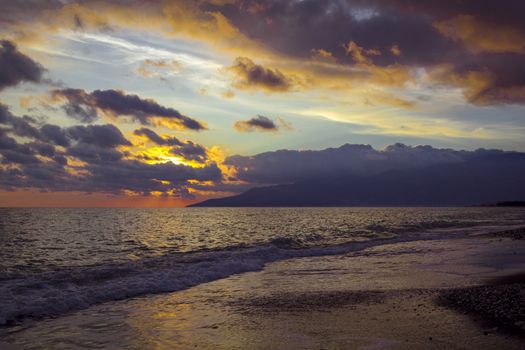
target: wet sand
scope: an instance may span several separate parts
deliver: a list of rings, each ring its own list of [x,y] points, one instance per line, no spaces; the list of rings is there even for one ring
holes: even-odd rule
[[[85,310],[56,318],[25,322],[18,326],[3,329],[0,341],[11,344],[17,349],[249,349],[524,349],[525,339],[520,334],[505,327],[505,323],[477,310],[452,305],[453,296],[443,303],[443,296],[454,291],[460,294],[479,288],[501,288],[510,284],[521,291],[515,280],[506,280],[502,277],[525,272],[525,242],[505,237],[485,237],[409,242],[378,246],[344,255],[295,259],[268,264],[263,271],[247,273],[205,284],[180,292],[132,299],[97,305]],[[494,301],[480,295],[474,305],[493,305]]]

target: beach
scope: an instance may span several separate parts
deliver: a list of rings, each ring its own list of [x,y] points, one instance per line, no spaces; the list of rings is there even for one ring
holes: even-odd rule
[[[507,234],[403,242],[380,245],[339,255],[304,257],[268,263],[263,270],[234,275],[173,293],[146,296],[100,304],[55,318],[25,322],[19,325],[2,329],[1,343],[14,349],[111,349],[418,349],[523,349],[525,341],[519,328],[489,316],[483,309],[494,309],[495,300],[477,295],[478,310],[454,307],[450,300],[458,300],[458,295],[472,295],[471,288],[521,288],[522,278],[502,280],[502,276],[516,275],[525,271],[525,242]],[[522,304],[512,305],[514,309],[524,308]]]

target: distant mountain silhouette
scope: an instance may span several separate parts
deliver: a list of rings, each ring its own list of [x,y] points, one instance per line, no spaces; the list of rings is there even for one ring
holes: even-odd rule
[[[517,201],[525,199],[525,153],[503,153],[485,155],[469,159],[463,162],[439,164],[416,169],[402,170],[395,170],[369,175],[343,175],[319,177],[288,184],[254,188],[236,196],[206,200],[191,206],[210,207],[221,207],[228,206],[237,207],[252,206],[256,207],[279,206],[414,206],[460,206],[507,201]]]
[[[487,207],[525,207],[525,201],[504,201],[506,202],[488,203],[482,204],[476,206]]]

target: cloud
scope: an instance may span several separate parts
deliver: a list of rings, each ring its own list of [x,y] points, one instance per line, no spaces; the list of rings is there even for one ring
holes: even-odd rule
[[[248,120],[235,122],[234,127],[237,131],[242,132],[265,131],[275,132],[278,131],[278,126],[274,122],[274,121],[267,117],[260,115],[252,118]]]
[[[291,78],[286,76],[277,69],[270,69],[254,63],[252,60],[246,57],[237,57],[235,60],[233,65],[227,68],[227,71],[234,75],[233,86],[238,89],[245,90],[256,90],[258,89],[271,92],[283,92],[291,90],[294,84]]]
[[[38,151],[30,145],[23,145],[19,144],[12,138],[6,135],[0,135],[0,154],[2,157],[2,162],[0,163],[7,164],[11,163],[20,164],[40,164],[41,162],[36,156],[38,153]]]
[[[158,145],[181,145],[182,143],[176,138],[175,137],[167,138],[162,137],[152,130],[147,128],[141,128],[134,131],[134,134],[140,136],[144,136],[148,138],[148,139]]]
[[[40,133],[38,129],[33,125],[37,121],[35,119],[29,116],[24,116],[20,117],[13,115],[10,111],[7,106],[0,103],[0,124],[8,125],[10,127],[7,130],[13,133],[18,136],[39,139],[40,137]]]
[[[457,87],[461,89],[467,101],[475,105],[486,106],[504,104],[525,104],[525,68],[521,65],[525,56],[512,53],[502,53],[494,55],[488,55],[471,60],[466,59],[462,62],[454,65],[446,65],[438,66],[429,71],[428,77],[430,81]]]
[[[200,162],[206,161],[207,157],[207,153],[205,148],[201,145],[194,143],[191,141],[186,141],[184,144],[171,148],[170,152],[175,155],[181,156],[185,159]]]
[[[145,59],[139,66],[136,71],[140,75],[144,77],[156,77],[163,78],[165,72],[179,72],[183,67],[182,63],[178,61],[174,60],[163,60]]]
[[[353,61],[344,54],[341,43],[348,42],[348,33],[354,32],[353,28],[344,31],[344,26],[351,22],[346,18],[333,24],[334,29],[339,27],[339,33],[329,28],[318,31],[319,25],[329,24],[328,14],[340,14],[351,13],[345,8],[337,9],[335,4],[344,3],[339,1],[318,2],[314,1],[285,3],[270,1],[261,2],[259,7],[255,2],[218,4],[206,1],[192,2],[140,2],[131,0],[124,2],[73,2],[60,6],[59,2],[45,6],[37,6],[12,14],[15,19],[8,33],[22,34],[18,40],[35,41],[35,36],[52,34],[61,29],[78,30],[80,22],[83,31],[136,29],[161,33],[167,37],[180,36],[201,41],[233,57],[237,57],[241,60],[225,70],[234,76],[232,86],[242,90],[273,92],[285,92],[306,89],[324,89],[363,94],[360,84],[375,83],[377,89],[384,85],[400,87],[407,81],[407,69],[401,66],[378,69],[371,65],[364,67],[352,67]],[[299,42],[308,43],[303,53],[292,52]],[[290,18],[280,24],[280,11],[290,12]],[[147,75],[160,68],[147,64],[143,72]],[[283,33],[267,34],[273,32],[278,28],[289,28]],[[311,17],[302,19],[296,10],[300,10]],[[301,32],[304,27],[304,39],[292,36]],[[170,124],[165,119],[154,125]],[[436,43],[435,37],[424,44]],[[376,103],[390,103],[387,98]],[[274,43],[283,41],[276,50]],[[246,57],[257,57],[258,63]],[[375,45],[385,53],[389,50]],[[87,114],[88,118],[92,114],[79,112],[75,115]],[[327,37],[317,38],[323,33],[327,33]],[[406,31],[422,33],[421,27],[416,31]],[[359,37],[355,42],[362,42],[363,38]],[[326,54],[331,52],[333,60]],[[419,53],[410,57],[421,57]],[[437,31],[429,26],[432,33]],[[255,27],[252,23],[261,23]],[[311,59],[312,51],[315,57]]]
[[[343,47],[347,55],[351,56],[356,63],[367,63],[367,64],[372,62],[369,56],[380,56],[381,52],[376,49],[365,49],[356,44],[354,41],[350,41],[349,43],[345,45],[343,43]]]
[[[134,121],[138,122],[143,125],[162,125],[178,129],[199,130],[206,130],[205,125],[198,121],[182,114],[178,111],[172,108],[162,106],[152,99],[146,99],[142,98],[137,95],[129,94],[119,90],[96,90],[90,93],[82,89],[58,89],[52,91],[52,97],[58,102],[65,100],[64,110],[71,117],[84,122],[91,122],[99,118],[99,114],[103,113],[112,117],[117,118],[121,116],[129,116]]]
[[[41,65],[25,55],[19,52],[15,44],[10,41],[4,40],[0,40],[0,91],[8,87],[17,85],[22,82],[33,82],[37,83],[41,81],[44,69]]]
[[[135,154],[131,143],[116,126],[110,124],[100,125],[77,125],[65,128],[51,124],[40,125],[37,120],[28,116],[20,117],[12,114],[5,105],[0,104],[0,144],[0,188],[7,190],[26,189],[37,189],[41,191],[68,191],[99,192],[117,194],[128,193],[144,195],[158,194],[168,196],[190,198],[193,194],[192,186],[201,182],[210,184],[222,182],[222,172],[215,161],[208,159],[206,148],[191,141],[180,141],[173,137],[163,137],[146,128],[139,129],[136,133],[166,147],[170,154],[178,156],[186,162],[196,162],[198,166],[172,162],[163,158],[148,163]],[[21,143],[19,137],[29,141]]]
[[[201,168],[196,168],[186,165],[169,163],[149,164],[140,162],[136,160],[121,160],[116,162],[111,162],[108,164],[91,164],[87,166],[87,169],[92,175],[88,182],[97,190],[104,192],[118,192],[124,189],[136,192],[149,193],[153,191],[165,192],[169,192],[174,189],[179,190],[186,189],[188,185],[188,180],[201,181],[219,181],[221,178],[221,171],[214,162]]]
[[[0,30],[11,38],[15,38],[18,42],[33,43],[41,41],[42,36],[55,34],[61,30],[81,30],[85,31],[138,29],[143,31],[161,33],[167,37],[181,36],[209,43],[214,47],[223,50],[234,51],[238,54],[247,50],[256,50],[259,46],[242,34],[217,8],[228,5],[229,1],[149,1],[131,0],[89,1],[73,0],[65,2],[60,0],[42,1],[29,0],[31,5],[9,4],[1,3],[0,19],[8,19],[0,22]]]
[[[313,49],[311,50],[312,54],[312,58],[316,60],[334,63],[338,60],[337,59],[336,57],[334,57],[332,53],[326,50],[322,49]]]
[[[515,28],[501,24],[495,25],[481,20],[471,15],[459,15],[450,19],[441,21],[437,21],[433,24],[442,34],[457,41],[461,41],[464,45],[475,53],[484,52],[502,53],[506,52],[521,53],[525,53],[525,34],[521,31]]]
[[[90,95],[83,90],[79,89],[65,89],[63,90],[54,90],[52,93],[54,98],[61,97],[66,98],[67,102],[62,107],[65,113],[70,117],[84,123],[91,123],[99,118],[97,111],[96,106],[85,102],[90,100]]]
[[[95,144],[80,142],[71,146],[66,149],[65,155],[72,157],[87,163],[88,165],[91,164],[110,163],[115,162],[121,160],[123,156],[122,152],[114,148],[110,147],[105,147]]]
[[[82,143],[94,145],[103,148],[113,148],[119,146],[131,146],[131,143],[126,139],[118,128],[110,124],[104,125],[73,126],[67,129],[68,136],[74,140]]]
[[[41,138],[48,142],[52,143],[59,146],[65,147],[69,146],[70,142],[68,135],[64,129],[56,125],[44,124],[40,129]]]
[[[394,44],[390,49],[390,51],[393,55],[398,56],[399,56],[403,53],[402,52],[398,45],[396,44]]]
[[[307,151],[283,150],[263,153],[251,156],[232,156],[227,158],[224,163],[234,169],[237,180],[245,181],[253,185],[260,184],[277,184],[290,183],[310,178],[316,178],[351,175],[369,175],[376,174],[391,170],[419,168],[435,164],[461,162],[469,157],[474,156],[475,152],[456,151],[449,149],[437,149],[430,146],[408,146],[401,144],[391,145],[382,150],[376,150],[368,145],[346,144],[338,148],[330,148],[318,151]]]
[[[431,83],[436,85],[445,84],[462,88],[469,102],[480,105],[525,103],[521,63],[525,56],[523,42],[525,30],[521,14],[525,11],[525,4],[521,1],[510,0],[502,2],[478,1],[448,1],[437,4],[407,0],[348,0],[302,1],[248,0],[237,3],[217,1],[140,2],[132,0],[124,1],[86,2],[74,1],[62,2],[57,0],[45,2],[32,1],[30,6],[9,3],[3,4],[1,29],[6,37],[17,37],[27,44],[36,36],[53,34],[61,30],[119,30],[136,29],[163,34],[167,37],[180,36],[204,42],[237,60],[228,70],[234,77],[233,86],[243,90],[262,90],[268,92],[284,92],[305,89],[322,89],[350,94],[360,100],[367,98],[374,104],[393,105],[399,107],[411,107],[410,103],[399,103],[402,96],[391,98],[377,98],[365,96],[370,89],[392,94],[389,88],[396,87],[399,95],[410,90],[422,71],[431,71],[446,65],[456,77],[452,79],[442,78]],[[476,92],[467,76],[466,67],[472,67],[475,74],[485,73],[491,80],[484,79],[488,89]],[[72,104],[70,113],[86,121],[94,114],[89,110],[76,110]],[[162,68],[169,63],[152,60],[144,65],[149,73]],[[503,65],[516,72],[518,77],[499,77]]]
[[[200,162],[205,162],[208,158],[206,148],[203,146],[190,141],[180,141],[175,137],[161,136],[152,130],[147,128],[142,128],[134,131],[134,135],[145,136],[149,140],[158,145],[163,146],[171,146],[169,153],[182,157],[185,159]]]
[[[225,8],[223,12],[245,35],[261,43],[271,51],[280,53],[280,57],[267,61],[285,75],[293,73],[301,76],[307,85],[326,88],[342,88],[352,92],[355,86],[362,87],[364,83],[376,90],[395,85],[402,87],[423,69],[432,72],[437,68],[448,67],[451,74],[430,83],[435,85],[444,84],[462,88],[468,102],[479,105],[525,104],[525,82],[522,63],[525,58],[525,25],[520,15],[525,9],[525,3],[518,1],[492,2],[464,2],[452,1],[436,4],[406,0],[384,1],[380,0],[364,1],[359,0],[295,1],[283,2],[270,0],[260,1],[246,1],[242,6]],[[411,103],[399,103],[399,97],[374,99],[364,96],[374,103],[411,107]],[[337,64],[321,66],[318,48],[329,54]],[[307,66],[306,61],[318,61]],[[477,75],[475,80],[469,75]],[[478,80],[483,74],[483,82]]]

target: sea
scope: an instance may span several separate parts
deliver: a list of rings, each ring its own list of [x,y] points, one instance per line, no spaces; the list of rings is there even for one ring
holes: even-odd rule
[[[18,324],[27,319],[38,320],[88,308],[92,305],[142,296],[178,291],[236,274],[263,269],[266,264],[281,260],[305,257],[341,254],[381,244],[403,241],[457,237],[525,225],[525,208],[503,208],[474,207],[470,208],[154,208],[148,209],[124,208],[0,208],[0,325],[7,327]]]

